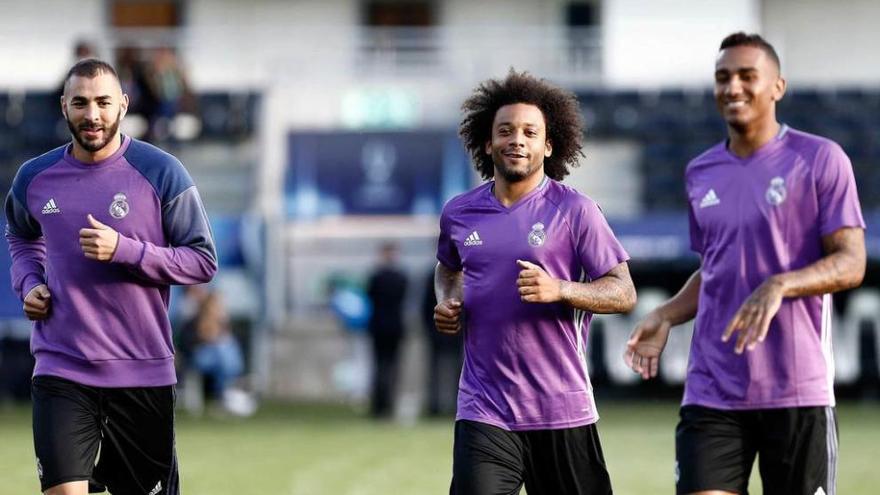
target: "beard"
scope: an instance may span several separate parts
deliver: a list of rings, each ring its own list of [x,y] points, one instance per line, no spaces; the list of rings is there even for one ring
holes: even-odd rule
[[[87,123],[76,125],[68,119],[65,119],[70,132],[73,137],[82,148],[91,153],[94,153],[104,148],[117,135],[121,119],[121,108],[115,120],[110,126],[94,125]],[[94,130],[97,129],[103,129],[103,137],[95,140],[87,140],[83,135],[83,131],[88,130]]]
[[[529,162],[524,166],[515,168],[508,165],[505,161],[504,156],[500,153],[493,153],[493,157],[494,167],[498,174],[508,183],[516,183],[526,179],[532,175],[543,166],[543,160],[539,163]]]

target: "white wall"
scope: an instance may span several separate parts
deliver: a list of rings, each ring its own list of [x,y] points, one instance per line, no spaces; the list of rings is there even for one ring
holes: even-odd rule
[[[73,60],[73,45],[80,39],[94,40],[102,56],[106,56],[105,47],[101,42],[104,38],[105,13],[103,0],[30,0],[26,1],[0,0],[0,60],[5,68],[0,75],[0,89],[8,90],[39,89],[51,89],[58,85]]]
[[[300,0],[295,2],[276,0],[245,2],[237,0],[193,0],[188,3],[187,41],[183,56],[191,65],[191,75],[195,85],[202,88],[225,88],[243,85],[255,87],[262,86],[279,72],[283,76],[307,75],[318,70],[325,74],[334,74],[334,67],[345,61],[344,49],[359,21],[359,8],[356,1],[341,1]]]
[[[782,60],[784,74],[790,84],[809,85],[877,85],[880,81],[880,3],[876,0],[852,0],[838,1],[816,0],[763,0],[764,31],[776,46]]]
[[[714,60],[719,45],[724,36],[738,30],[755,31],[760,29],[760,0],[605,0],[602,11],[604,78],[606,84],[612,87],[632,87],[705,86],[711,83]]]

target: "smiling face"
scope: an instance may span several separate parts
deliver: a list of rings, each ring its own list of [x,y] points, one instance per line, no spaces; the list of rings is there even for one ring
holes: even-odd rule
[[[67,81],[62,99],[62,111],[74,140],[74,152],[77,157],[86,156],[95,161],[105,158],[116,150],[112,145],[118,135],[119,124],[127,109],[129,99],[122,92],[119,82],[116,77],[109,73],[101,73],[94,77],[73,76]]]
[[[721,51],[716,61],[714,93],[716,104],[722,116],[730,127],[742,131],[755,126],[761,126],[775,123],[775,103],[783,97],[785,89],[785,80],[780,76],[779,68],[766,52],[760,48],[752,46],[735,46]]]
[[[497,177],[499,176],[510,183],[519,182],[542,170],[545,158],[551,156],[552,147],[547,137],[544,115],[538,107],[530,104],[518,103],[500,107],[494,116],[491,141],[486,143],[485,152],[492,156]]]

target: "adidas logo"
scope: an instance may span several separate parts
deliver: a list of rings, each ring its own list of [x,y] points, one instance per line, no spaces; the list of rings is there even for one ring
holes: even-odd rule
[[[710,189],[702,199],[700,203],[700,208],[704,208],[720,204],[720,200],[713,189]]]
[[[159,481],[155,487],[147,494],[149,495],[157,495],[162,489],[161,481]]]
[[[464,242],[464,246],[478,246],[483,244],[482,240],[481,240],[477,231],[473,231],[466,239]]]
[[[50,214],[61,213],[61,210],[57,206],[55,202],[54,198],[50,198],[48,202],[44,206],[42,209],[42,214]]]

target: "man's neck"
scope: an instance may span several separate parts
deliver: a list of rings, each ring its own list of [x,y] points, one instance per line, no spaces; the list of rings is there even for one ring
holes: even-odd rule
[[[767,124],[750,128],[738,129],[729,126],[729,150],[738,157],[745,158],[751,155],[760,148],[778,136],[782,126],[774,119]]]
[[[509,207],[531,191],[540,186],[546,177],[545,176],[543,169],[520,181],[514,182],[508,182],[496,172],[494,179],[495,181],[493,193],[502,205]]]
[[[85,149],[75,140],[73,140],[72,153],[73,157],[77,160],[84,163],[95,163],[104,160],[112,155],[121,147],[122,141],[122,137],[120,133],[117,133],[107,144],[106,146],[95,152],[91,152]]]

